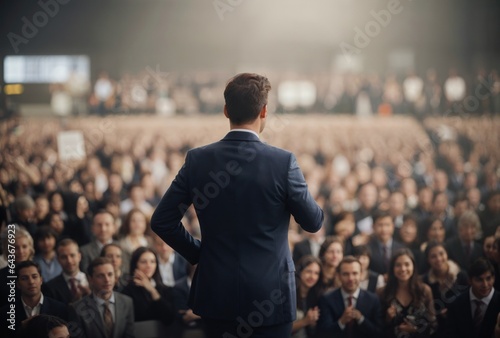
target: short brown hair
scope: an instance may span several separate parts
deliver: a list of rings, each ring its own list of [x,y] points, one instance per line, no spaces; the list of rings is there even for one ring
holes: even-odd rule
[[[349,256],[345,256],[341,261],[337,267],[337,273],[341,274],[340,273],[342,265],[345,264],[358,263],[360,266],[360,270],[361,268],[361,263],[358,258],[350,255]]]
[[[108,258],[102,257],[98,257],[93,260],[90,263],[87,269],[87,272],[88,276],[93,277],[93,272],[95,267],[107,264],[110,264],[112,267],[112,262]]]
[[[238,125],[245,123],[254,121],[258,116],[263,107],[267,104],[268,92],[272,89],[269,80],[265,77],[257,74],[249,73],[241,73],[232,78],[225,87],[224,95],[228,117],[231,123]]]

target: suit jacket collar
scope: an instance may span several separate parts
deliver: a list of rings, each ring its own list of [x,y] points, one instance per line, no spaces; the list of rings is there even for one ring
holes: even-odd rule
[[[221,140],[224,141],[248,141],[261,142],[258,136],[251,132],[241,131],[231,131]]]

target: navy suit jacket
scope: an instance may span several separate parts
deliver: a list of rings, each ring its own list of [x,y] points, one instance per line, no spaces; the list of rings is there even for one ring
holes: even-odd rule
[[[71,292],[67,284],[67,283],[62,274],[59,275],[46,283],[42,284],[42,292],[52,298],[64,303],[67,304],[71,303],[73,301],[73,297]]]
[[[153,230],[168,244],[192,264],[198,264],[190,292],[190,306],[196,314],[206,318],[224,320],[234,320],[241,316],[245,322],[254,311],[261,314],[263,326],[294,321],[296,314],[296,306],[294,266],[288,244],[288,231],[291,214],[305,231],[316,232],[322,227],[323,213],[310,194],[303,176],[292,153],[265,144],[253,133],[241,131],[231,131],[221,141],[189,151],[183,166],[160,202],[152,217],[151,224]],[[186,210],[193,203],[201,228],[202,241],[193,238],[180,222]]]
[[[500,293],[496,289],[487,308],[481,324],[481,328],[478,336],[474,335],[474,327],[469,290],[468,289],[454,300],[448,308],[446,323],[446,333],[445,337],[450,338],[472,338],[493,337],[493,334],[498,314],[500,311]]]
[[[318,332],[318,337],[348,337],[348,332],[346,327],[343,331],[337,322],[345,311],[345,303],[339,288],[326,294],[320,298],[319,304],[320,316],[317,326]],[[354,322],[352,329],[352,337],[361,338],[367,337],[374,338],[378,337],[381,333],[382,325],[382,312],[380,303],[378,297],[373,293],[361,289],[356,304],[356,309],[360,311],[364,318],[361,324]]]
[[[371,251],[371,255],[369,269],[380,274],[384,274],[388,273],[386,265],[385,265],[383,256],[377,239],[373,238],[369,241],[368,245]],[[391,256],[399,249],[406,248],[404,245],[394,239],[392,243]]]
[[[483,255],[482,245],[475,241],[469,257],[467,258],[463,245],[461,241],[458,237],[454,238],[445,242],[445,244],[449,259],[457,263],[462,269],[467,271],[472,263],[477,259]]]

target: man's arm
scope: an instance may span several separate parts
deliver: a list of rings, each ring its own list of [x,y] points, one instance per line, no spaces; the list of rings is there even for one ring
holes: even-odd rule
[[[188,172],[190,153],[187,153],[186,161],[169,188],[162,198],[151,218],[151,228],[165,242],[192,264],[197,264],[199,259],[200,249],[200,241],[193,238],[189,232],[185,228],[181,222],[183,216],[187,209],[192,203],[191,195],[189,191],[188,178]]]
[[[289,163],[287,189],[287,205],[288,209],[300,226],[305,230],[309,232],[316,232],[321,228],[324,218],[323,212],[309,192],[303,175],[299,167],[295,156],[291,154]]]

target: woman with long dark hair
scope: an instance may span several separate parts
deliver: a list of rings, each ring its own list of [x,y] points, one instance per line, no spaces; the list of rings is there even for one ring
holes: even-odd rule
[[[383,309],[385,316],[385,337],[399,337],[402,335],[413,338],[417,337],[422,338],[429,337],[434,330],[435,325],[434,304],[430,287],[420,281],[416,270],[415,259],[411,251],[405,248],[395,252],[391,258],[387,283],[380,293]]]
[[[334,236],[328,236],[323,243],[320,248],[319,255],[322,265],[322,277],[319,282],[323,293],[336,289],[340,286],[340,281],[337,275],[337,267],[343,258],[344,247],[344,243],[341,238]]]
[[[468,284],[468,278],[466,273],[454,262],[448,259],[448,255],[444,244],[438,242],[432,241],[428,243],[425,252],[425,256],[430,268],[428,272],[423,277],[423,282],[430,286],[433,295],[435,311],[437,318],[438,328],[436,334],[437,337],[441,337],[443,334],[443,330],[446,318],[447,306],[458,296],[463,292],[467,290]]]
[[[292,333],[292,338],[306,338],[313,337],[314,331],[319,315],[319,311],[317,306],[320,295],[320,291],[318,283],[321,276],[321,263],[319,259],[310,255],[306,255],[300,259],[296,266],[297,306],[297,319],[293,322]]]
[[[133,299],[134,303],[135,321],[137,322],[151,320],[158,320],[166,325],[170,325],[173,321],[175,317],[172,288],[165,286],[162,282],[158,266],[158,259],[156,254],[152,249],[144,247],[140,247],[132,253],[130,264],[130,273],[133,277],[132,281],[125,287],[122,293],[129,296]]]

